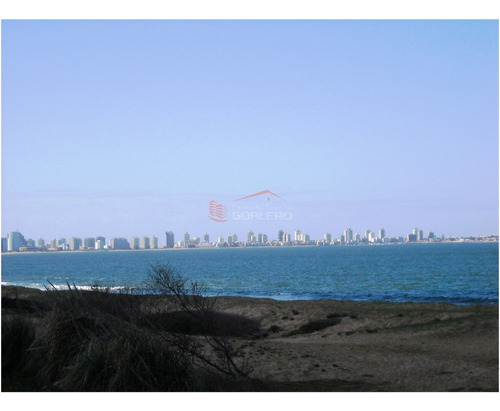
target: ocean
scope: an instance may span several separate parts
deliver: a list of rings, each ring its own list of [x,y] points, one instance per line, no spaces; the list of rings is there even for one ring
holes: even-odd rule
[[[411,244],[368,246],[331,246],[203,249],[172,249],[120,251],[29,253],[2,254],[2,285],[18,285],[43,289],[51,283],[60,288],[67,287],[66,282],[83,287],[94,285],[108,286],[118,289],[128,287],[143,290],[151,264],[168,262],[180,270],[188,280],[197,281],[205,286],[208,295],[220,295],[264,297],[280,300],[334,299],[339,300],[407,302],[444,302],[456,304],[498,305],[499,254],[498,243],[439,243],[435,244]]]

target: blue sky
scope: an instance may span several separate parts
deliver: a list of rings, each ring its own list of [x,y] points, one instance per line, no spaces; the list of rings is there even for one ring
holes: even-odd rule
[[[320,21],[2,21],[2,236],[17,228],[28,238],[155,235],[164,243],[164,231],[173,230],[178,238],[186,231],[199,236],[207,231],[213,237],[235,233],[242,237],[250,228],[274,238],[279,227],[291,233],[296,227],[316,238],[329,231],[336,238],[347,226],[359,233],[384,227],[388,236],[406,235],[415,227],[441,235],[485,235],[498,233],[498,21]],[[212,222],[208,217],[208,202],[212,199],[232,208],[234,199],[267,189],[281,196],[294,215],[291,221]]]

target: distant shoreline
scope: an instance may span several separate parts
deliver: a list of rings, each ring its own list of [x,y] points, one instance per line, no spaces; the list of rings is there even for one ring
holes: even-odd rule
[[[455,240],[425,241],[415,242],[408,242],[365,244],[325,245],[307,244],[273,245],[260,245],[226,246],[222,247],[212,246],[190,247],[178,247],[168,248],[164,247],[145,249],[106,249],[96,250],[92,249],[78,250],[40,250],[18,251],[1,251],[2,255],[34,254],[51,253],[78,253],[87,252],[91,253],[110,252],[132,252],[137,251],[141,252],[156,251],[181,250],[195,250],[218,249],[247,249],[280,248],[296,248],[313,247],[330,248],[386,246],[397,246],[433,244],[478,244],[499,243],[499,238],[494,239],[476,240],[459,239]]]

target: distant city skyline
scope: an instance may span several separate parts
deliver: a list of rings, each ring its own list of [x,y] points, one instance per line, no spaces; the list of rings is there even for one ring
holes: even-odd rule
[[[384,227],[389,235],[404,235],[414,226],[432,229],[438,236],[498,235],[498,20],[354,20],[100,21],[2,20],[2,236],[16,229],[47,240],[53,235],[90,237],[99,233],[107,238],[154,234],[164,241],[160,226],[177,233],[208,233],[215,238],[250,231],[273,234],[280,229],[292,234],[300,226],[313,238],[320,238],[325,232],[340,233],[350,224],[354,233]],[[231,207],[236,200],[264,190],[275,192],[294,213],[290,221],[231,221],[219,223],[207,218],[210,200]]]
[[[212,237],[206,232],[202,235],[192,235],[187,231],[175,240],[176,234],[171,231],[165,231],[165,244],[160,243],[155,235],[138,237],[134,236],[127,238],[113,236],[106,241],[106,237],[102,236],[81,238],[73,236],[68,241],[63,237],[53,237],[47,243],[43,237],[37,240],[30,238],[26,239],[19,231],[9,232],[6,237],[2,237],[2,252],[6,251],[67,250],[73,251],[82,250],[100,250],[104,249],[119,250],[129,250],[169,248],[184,248],[209,246],[258,245],[334,245],[407,243],[427,241],[433,242],[448,239],[479,239],[491,241],[498,241],[498,235],[457,237],[444,235],[438,236],[431,230],[426,236],[423,229],[414,228],[411,233],[404,235],[387,236],[385,228],[379,228],[378,235],[370,229],[366,229],[363,235],[348,227],[338,236],[326,231],[323,236],[318,238],[312,237],[307,233],[295,228],[293,234],[280,229],[275,236],[265,233],[255,233],[251,230],[247,232],[245,237],[235,233],[224,236]]]

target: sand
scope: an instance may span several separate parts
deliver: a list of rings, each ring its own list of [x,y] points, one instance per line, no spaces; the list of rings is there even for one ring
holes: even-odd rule
[[[498,351],[498,306],[459,306],[441,303],[399,303],[320,300],[314,301],[286,301],[233,297],[220,297],[217,302],[218,311],[242,315],[258,321],[261,327],[258,335],[232,339],[237,360],[246,360],[253,369],[252,377],[275,383],[278,390],[309,391],[361,391],[418,392],[443,391],[498,391]],[[31,298],[40,291],[13,287],[2,286],[2,296],[16,295],[20,298]],[[329,319],[333,325],[307,334],[297,330],[312,321]]]

